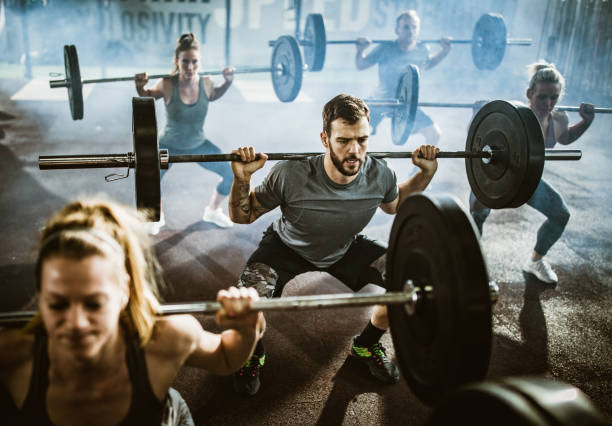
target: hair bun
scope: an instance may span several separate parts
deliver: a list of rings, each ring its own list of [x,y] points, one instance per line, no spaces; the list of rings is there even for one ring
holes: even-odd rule
[[[195,35],[191,32],[187,33],[185,33],[180,36],[178,41],[180,44],[187,43],[191,43],[194,41],[195,37]]]

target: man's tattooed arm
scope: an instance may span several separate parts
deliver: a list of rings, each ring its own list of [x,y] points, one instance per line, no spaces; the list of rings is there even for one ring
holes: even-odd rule
[[[250,188],[250,180],[242,181],[238,181],[234,178],[229,198],[229,214],[233,222],[242,224],[251,223],[257,219],[260,216],[269,211],[269,209],[264,208],[257,200]]]

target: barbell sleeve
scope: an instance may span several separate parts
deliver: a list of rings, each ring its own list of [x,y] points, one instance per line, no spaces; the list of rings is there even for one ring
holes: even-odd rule
[[[124,154],[104,154],[82,155],[45,156],[39,156],[39,170],[64,169],[104,168],[112,168],[129,167],[133,168],[135,165],[135,158],[132,152]]]

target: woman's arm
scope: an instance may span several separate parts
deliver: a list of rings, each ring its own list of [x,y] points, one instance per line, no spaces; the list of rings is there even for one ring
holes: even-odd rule
[[[150,89],[145,88],[145,87],[149,80],[146,72],[144,73],[140,73],[135,75],[135,80],[136,90],[139,96],[146,97],[152,97],[158,99],[164,96],[164,83],[167,79],[162,79],[158,80],[156,84]]]
[[[234,67],[226,67],[223,71],[224,82],[218,86],[214,86],[212,81],[208,76],[203,76],[204,85],[207,97],[209,101],[213,101],[222,97],[232,84],[234,75]]]

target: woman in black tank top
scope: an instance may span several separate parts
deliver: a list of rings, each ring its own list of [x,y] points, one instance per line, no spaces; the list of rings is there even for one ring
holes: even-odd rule
[[[166,425],[172,416],[165,409],[176,405],[177,393],[169,388],[181,366],[188,365],[203,368],[217,374],[228,374],[238,369],[250,357],[257,339],[262,335],[265,323],[261,313],[246,314],[248,307],[257,296],[256,292],[233,288],[220,291],[217,298],[223,307],[217,315],[218,323],[226,330],[219,335],[204,331],[196,319],[189,315],[155,316],[160,310],[157,293],[157,281],[160,274],[138,212],[107,200],[87,199],[70,203],[48,222],[42,234],[36,267],[37,296],[39,312],[25,328],[0,330],[0,386],[7,390],[14,406],[13,415],[17,424],[36,425],[76,425],[80,424],[107,425]]]

